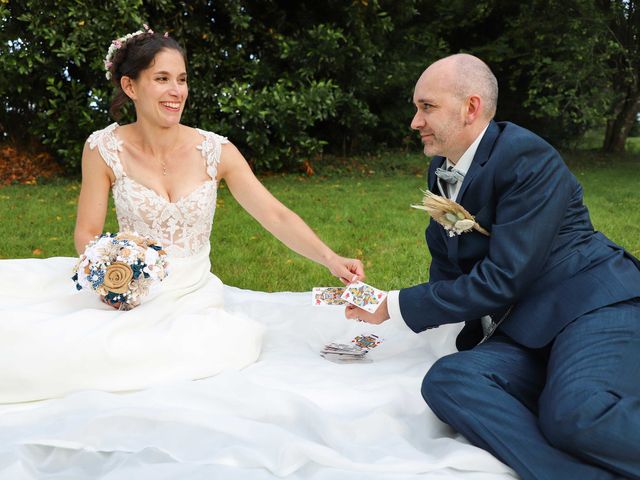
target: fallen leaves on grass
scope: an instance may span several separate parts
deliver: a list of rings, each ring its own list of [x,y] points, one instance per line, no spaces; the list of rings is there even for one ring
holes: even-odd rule
[[[46,153],[30,153],[19,151],[14,146],[5,146],[0,147],[0,186],[15,184],[37,184],[39,179],[49,178],[57,176],[62,173],[62,168],[54,160],[50,154]]]

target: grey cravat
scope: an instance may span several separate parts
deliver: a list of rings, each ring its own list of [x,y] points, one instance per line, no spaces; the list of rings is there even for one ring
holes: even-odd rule
[[[462,182],[464,175],[463,173],[453,168],[453,166],[449,166],[447,169],[437,168],[435,172],[436,176],[440,179],[441,183],[439,184],[440,188],[443,193],[445,197],[449,198],[449,190],[448,185],[454,186],[458,181]]]
[[[445,182],[454,186],[457,182],[461,182],[464,178],[464,174],[451,166],[447,169],[437,168],[435,172],[436,176]]]

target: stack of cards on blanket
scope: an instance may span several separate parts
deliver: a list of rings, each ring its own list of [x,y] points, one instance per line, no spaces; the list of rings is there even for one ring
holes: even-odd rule
[[[373,314],[386,297],[387,293],[357,280],[345,287],[315,287],[312,292],[312,305],[317,306],[341,306],[347,303],[354,305]],[[372,361],[367,356],[369,350],[379,345],[382,340],[376,335],[370,334],[357,336],[349,343],[339,343],[333,342],[325,345],[321,352],[321,356],[335,363],[367,363]]]
[[[382,341],[379,337],[373,334],[367,335],[360,335],[354,338],[349,344],[341,343],[331,343],[326,345],[321,351],[321,356],[330,361],[337,363],[368,363],[372,361],[367,356],[369,350],[378,346]]]
[[[313,288],[312,295],[312,303],[316,306],[329,306],[342,305],[349,303],[365,310],[370,313],[374,313],[386,297],[387,293],[360,281],[352,283],[345,287],[319,287]]]

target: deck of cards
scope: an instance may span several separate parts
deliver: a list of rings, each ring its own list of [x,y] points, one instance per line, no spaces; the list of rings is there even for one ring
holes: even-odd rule
[[[312,295],[312,303],[316,306],[331,306],[342,305],[348,303],[363,309],[370,313],[374,313],[386,297],[387,293],[360,281],[356,281],[345,287],[319,287],[313,288]]]
[[[330,343],[324,346],[320,354],[324,358],[335,363],[370,363],[372,360],[367,357],[369,350],[378,346],[382,341],[378,336],[371,334],[367,335],[360,335],[356,337],[349,343]]]

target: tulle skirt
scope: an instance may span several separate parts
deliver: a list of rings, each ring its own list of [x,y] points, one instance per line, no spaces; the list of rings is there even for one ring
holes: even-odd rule
[[[165,382],[208,377],[228,369],[240,369],[256,360],[260,352],[263,326],[244,315],[233,315],[223,310],[223,283],[210,272],[209,247],[196,254],[185,258],[170,257],[170,275],[144,298],[141,305],[129,311],[119,311],[102,303],[96,293],[86,290],[77,291],[71,279],[76,258],[21,259],[0,261],[0,403],[21,402],[62,396],[70,392],[83,389],[118,391],[134,390]]]
[[[473,446],[435,417],[421,397],[420,386],[425,373],[437,358],[452,352],[459,326],[451,324],[417,335],[400,322],[376,326],[345,320],[343,307],[312,307],[310,292],[255,292],[222,285],[209,273],[208,254],[173,262],[171,276],[141,306],[124,313],[103,305],[92,292],[76,292],[70,277],[75,258],[0,261],[0,458],[0,480],[94,479],[111,480],[147,479],[304,480],[422,480],[426,479],[489,480],[517,478],[512,470],[485,451]],[[347,342],[361,334],[375,334],[384,341],[369,353],[370,364],[333,364],[320,356],[321,347],[330,341]]]

